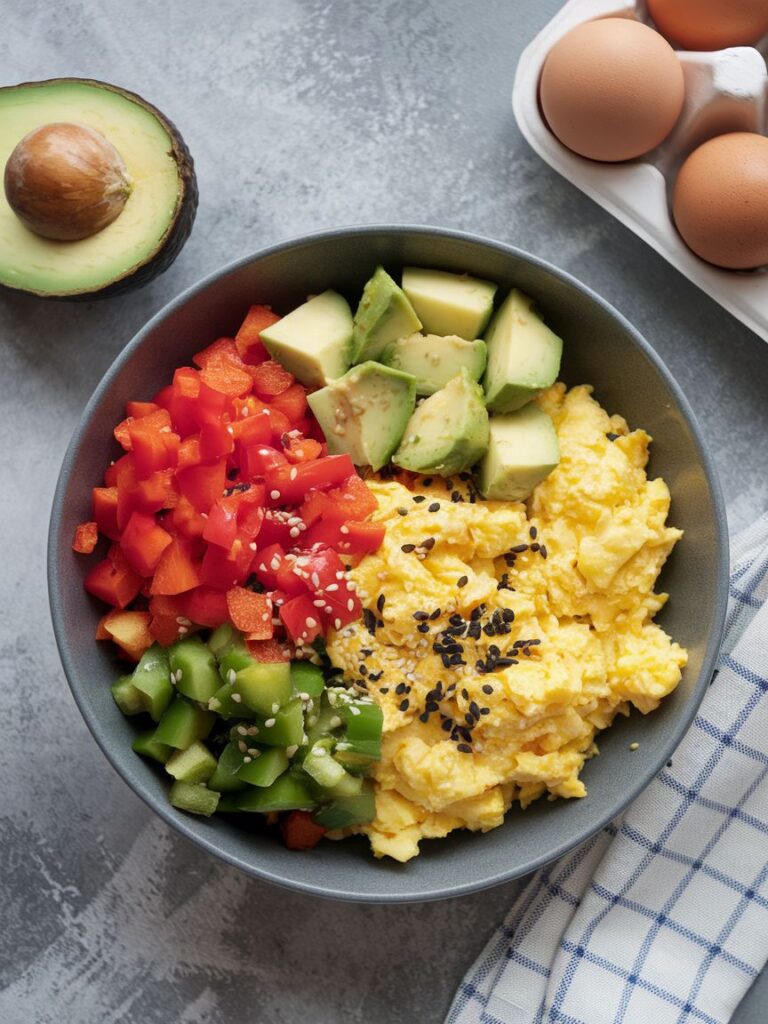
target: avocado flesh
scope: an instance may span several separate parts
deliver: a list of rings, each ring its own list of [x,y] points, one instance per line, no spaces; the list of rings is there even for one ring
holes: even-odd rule
[[[348,454],[357,466],[369,465],[376,471],[387,463],[400,442],[415,405],[415,381],[411,376],[370,361],[354,367],[342,377],[308,396],[307,400],[323,431],[327,442],[329,454]]]
[[[303,384],[311,386],[321,386],[330,380],[340,377],[349,368],[353,324],[351,311],[345,299],[334,291],[328,290],[309,300],[261,332],[260,337],[272,357],[279,362]]]
[[[189,234],[196,206],[196,188],[191,163],[185,148],[169,121],[138,97],[101,83],[67,79],[0,88],[0,167],[4,167],[13,149],[25,134],[45,124],[58,121],[83,123],[103,134],[123,156],[132,184],[132,191],[119,217],[96,235],[78,241],[62,242],[41,238],[23,226],[0,191],[0,284],[43,295],[58,296],[100,292],[113,283],[135,275],[139,284],[168,266]],[[140,269],[158,260],[152,274],[139,274]]]
[[[378,359],[384,349],[391,341],[419,330],[422,325],[403,291],[380,265],[366,284],[354,318],[354,327],[352,343],[352,363]]]
[[[562,340],[547,327],[533,308],[533,300],[514,289],[501,305],[490,324],[485,336],[488,349],[488,359],[484,382],[488,408],[494,413],[508,413],[520,408],[555,381],[559,372],[562,352]]]
[[[462,369],[466,369],[471,379],[479,381],[485,371],[487,350],[484,340],[467,341],[455,335],[444,337],[416,333],[389,343],[380,359],[384,364],[412,375],[416,378],[417,395],[428,396],[445,387]]]
[[[416,410],[406,426],[403,441],[393,457],[394,464],[414,472],[427,472],[447,476],[468,469],[482,457],[487,448],[489,436],[489,421],[481,387],[471,378],[465,369],[445,386],[446,387],[424,400]]]
[[[441,336],[456,335],[465,340],[473,340],[481,337],[493,311],[493,299],[498,286],[494,283],[464,275],[422,268],[406,267],[402,275],[402,287],[422,323],[425,332]]]
[[[554,470],[560,461],[558,438],[551,418],[534,402],[508,415],[491,417],[488,450],[480,466],[479,487],[485,499],[517,501],[527,498],[536,486]]]

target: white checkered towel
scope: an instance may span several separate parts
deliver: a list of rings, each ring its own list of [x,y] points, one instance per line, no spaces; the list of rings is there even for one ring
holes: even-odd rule
[[[733,542],[729,616],[717,673],[690,730],[667,766],[618,820],[574,852],[536,874],[459,987],[446,1024],[719,1024],[727,1022],[768,956],[768,582],[768,514]]]

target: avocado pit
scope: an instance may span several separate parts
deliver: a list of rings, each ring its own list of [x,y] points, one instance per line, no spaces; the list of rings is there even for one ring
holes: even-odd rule
[[[6,164],[4,178],[5,194],[10,207],[26,227],[43,238],[62,241],[74,241],[90,237],[112,223],[122,212],[131,190],[130,177],[120,153],[101,133],[83,124],[62,122],[54,122],[35,129],[23,137],[12,152]]]

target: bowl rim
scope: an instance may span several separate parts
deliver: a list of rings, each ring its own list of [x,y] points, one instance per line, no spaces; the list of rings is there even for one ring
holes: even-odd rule
[[[579,279],[544,259],[515,246],[474,233],[427,225],[391,224],[346,225],[284,239],[229,262],[190,285],[161,307],[120,351],[102,377],[85,406],[63,457],[51,508],[47,548],[47,576],[51,617],[56,644],[72,696],[91,734],[118,776],[171,828],[212,855],[258,879],[294,891],[332,900],[377,904],[406,904],[460,897],[527,876],[576,848],[618,816],[647,786],[676,749],[691,724],[711,680],[723,635],[728,601],[729,546],[725,506],[715,466],[689,402],[659,355],[624,315]],[[689,428],[711,494],[716,532],[716,588],[713,611],[713,628],[709,634],[698,679],[685,708],[652,765],[637,775],[612,811],[524,865],[502,870],[485,878],[400,896],[397,892],[372,893],[326,888],[292,879],[289,872],[277,873],[220,848],[216,840],[197,833],[183,815],[176,815],[170,804],[146,791],[119,766],[97,715],[87,705],[64,627],[63,584],[58,571],[58,552],[63,541],[61,526],[64,497],[82,439],[92,417],[122,367],[162,321],[206,288],[246,265],[284,251],[340,237],[382,235],[429,235],[483,246],[538,267],[590,299],[621,326],[663,379]]]

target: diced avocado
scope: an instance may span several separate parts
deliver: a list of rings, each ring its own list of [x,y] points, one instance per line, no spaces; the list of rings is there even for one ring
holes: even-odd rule
[[[343,375],[350,365],[353,322],[350,307],[344,298],[332,290],[328,290],[312,298],[260,332],[260,338],[274,359],[278,361],[302,383],[309,386],[320,386]]]
[[[197,636],[190,636],[175,643],[168,649],[169,665],[178,691],[193,701],[207,702],[217,691],[221,682],[215,657],[207,645]]]
[[[220,798],[219,794],[207,788],[204,783],[193,783],[182,781],[175,781],[169,792],[169,800],[171,805],[179,809],[209,817],[216,811]]]
[[[139,734],[134,741],[132,745],[133,751],[145,757],[155,760],[161,764],[165,764],[173,752],[173,748],[167,744],[158,743],[155,739],[155,730],[153,729]]]
[[[302,708],[302,702],[299,698],[295,698],[275,713],[264,719],[259,719],[257,723],[259,730],[258,741],[271,746],[298,747],[304,742],[304,722]]]
[[[562,340],[549,329],[533,308],[534,301],[515,289],[509,294],[496,313],[486,333],[488,356],[484,385],[488,410],[494,413],[508,413],[520,408],[555,381],[559,371],[562,352]]]
[[[130,716],[145,712],[144,695],[134,686],[132,675],[127,675],[119,678],[111,687],[112,695],[118,707],[124,715]]]
[[[473,380],[479,381],[485,371],[487,351],[485,342],[480,339],[467,341],[455,335],[445,337],[415,333],[390,343],[381,355],[381,363],[412,375],[416,379],[416,395],[428,396],[441,389],[464,368]]]
[[[375,816],[375,799],[371,782],[366,780],[363,784],[361,790],[358,795],[341,796],[322,806],[314,813],[314,818],[317,823],[329,830],[341,829],[372,821]]]
[[[325,679],[322,671],[318,666],[306,661],[297,660],[292,662],[290,666],[291,681],[294,693],[299,694],[305,694],[310,697],[320,697],[325,687]]]
[[[177,750],[173,752],[165,764],[165,770],[177,780],[192,783],[207,782],[213,774],[217,766],[216,759],[202,742],[196,741],[184,750]]]
[[[270,716],[290,700],[292,692],[290,670],[290,664],[286,662],[253,662],[237,672],[231,687],[232,692],[241,696],[241,702],[254,711],[265,716]]]
[[[170,680],[170,672],[167,652],[157,644],[153,644],[142,656],[133,673],[132,680],[134,686],[141,692],[145,709],[156,723],[158,722],[173,698],[173,687]]]
[[[251,785],[263,787],[269,786],[289,767],[289,759],[284,748],[278,747],[259,751],[255,747],[250,749],[258,751],[257,755],[246,754],[251,760],[245,760],[238,772],[238,778]]]
[[[249,786],[241,792],[228,795],[221,799],[219,810],[229,812],[256,812],[265,813],[297,809],[312,810],[316,803],[310,791],[308,783],[290,772],[285,772],[266,788]]]
[[[490,422],[490,438],[487,452],[480,466],[479,487],[485,499],[517,501],[528,497],[534,487],[551,473],[559,463],[560,455],[557,435],[551,418],[536,403],[530,403],[515,412],[504,416],[492,416]]]
[[[455,335],[470,341],[481,337],[492,312],[497,284],[468,276],[436,270],[408,267],[403,270],[402,287],[421,321],[425,332],[442,336]]]
[[[365,286],[359,305],[355,314],[351,355],[353,363],[377,359],[389,342],[420,329],[421,323],[404,292],[380,265]]]
[[[395,464],[413,472],[427,472],[447,476],[470,468],[485,453],[488,442],[488,415],[483,399],[482,388],[463,370],[446,387],[422,401],[408,422],[401,445],[392,457]]]
[[[205,738],[213,727],[215,716],[212,712],[204,710],[197,705],[189,702],[180,695],[176,695],[161,717],[154,735],[155,741],[179,749],[186,749],[196,740]]]
[[[243,759],[247,752],[247,746],[244,752],[240,750],[237,742],[233,741],[225,746],[219,757],[215,771],[207,782],[208,788],[220,792],[235,792],[244,788],[247,784],[239,778],[237,773],[243,764]],[[245,738],[243,742],[245,747]]]
[[[357,466],[369,465],[376,471],[387,463],[399,443],[415,405],[415,382],[414,377],[370,361],[354,367],[340,379],[308,396],[308,402],[319,422],[325,436],[330,454],[348,454]]]

